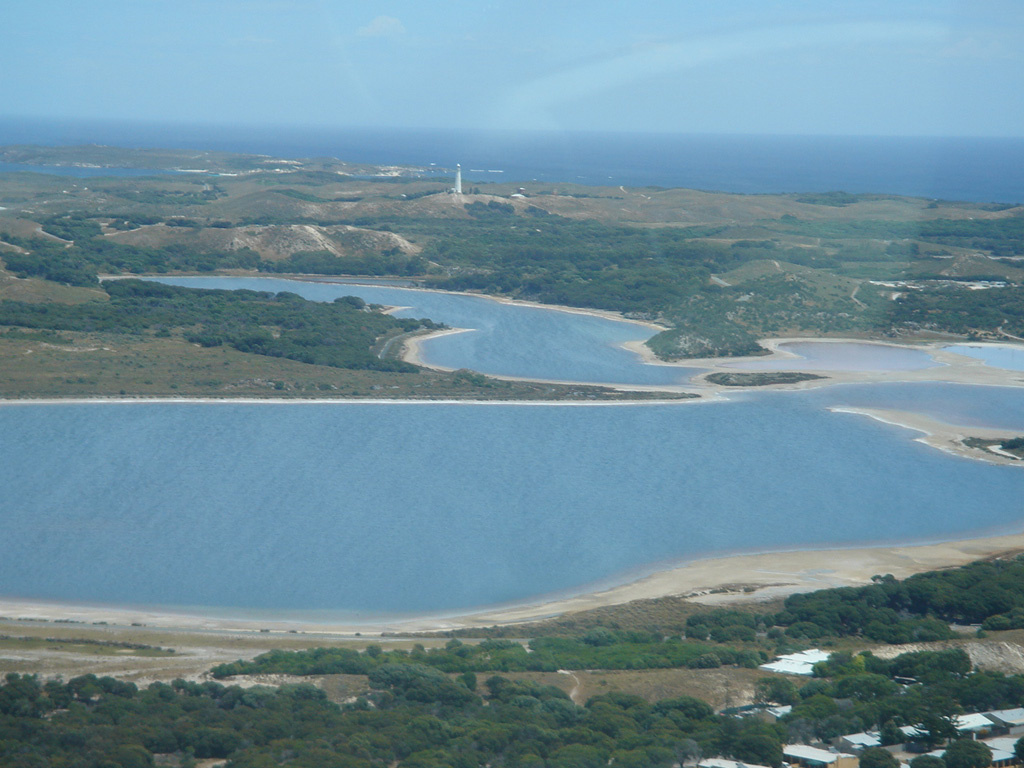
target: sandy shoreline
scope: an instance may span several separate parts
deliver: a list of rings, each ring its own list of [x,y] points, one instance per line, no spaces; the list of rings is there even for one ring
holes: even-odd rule
[[[692,561],[648,575],[632,582],[584,594],[550,600],[477,610],[457,615],[372,618],[362,622],[263,612],[258,617],[218,615],[215,609],[193,613],[150,607],[127,607],[84,605],[0,597],[0,617],[7,620],[96,623],[187,631],[274,632],[313,632],[346,636],[472,628],[534,621],[565,613],[667,596],[683,596],[702,604],[715,605],[762,601],[800,592],[831,587],[864,585],[875,575],[891,574],[900,579],[924,571],[966,564],[979,559],[1024,551],[1024,533],[940,543],[730,555]]]
[[[949,342],[927,342],[912,344],[901,344],[885,341],[848,338],[781,337],[759,340],[771,353],[765,356],[728,358],[697,358],[674,362],[661,361],[642,341],[624,342],[622,346],[640,357],[645,364],[684,369],[703,369],[691,381],[678,384],[629,384],[553,379],[539,379],[487,373],[488,377],[505,380],[584,386],[600,386],[624,391],[691,393],[710,399],[729,392],[782,389],[789,390],[812,389],[839,384],[862,383],[904,383],[933,382],[991,386],[1024,387],[1024,372],[992,367],[980,360],[944,351]],[[894,371],[888,370],[860,371],[824,370],[801,365],[802,358],[780,347],[798,342],[864,344],[918,350],[928,354],[941,365],[923,369]],[[793,383],[750,386],[724,386],[707,381],[707,376],[714,373],[757,373],[731,367],[735,363],[749,360],[766,361],[784,360],[793,362],[784,370],[818,374],[821,378]],[[457,369],[432,364],[423,359],[422,345],[433,339],[474,329],[446,329],[417,335],[404,340],[400,357],[407,362],[435,370],[451,372]]]
[[[543,303],[519,299],[514,299],[482,293],[410,286],[385,285],[369,282],[360,282],[358,278],[348,279],[317,279],[312,275],[295,275],[281,274],[275,275],[276,279],[339,285],[360,285],[376,287],[384,287],[390,290],[401,290],[436,293],[448,295],[476,297],[504,304],[523,306],[575,314],[591,316],[639,325],[658,331],[670,330],[668,327],[654,322],[626,317],[623,313],[611,310],[604,310]],[[183,277],[218,277],[212,275],[179,275]],[[400,309],[409,309],[409,307],[390,307],[388,312],[396,311]],[[121,276],[101,276],[101,279],[121,279]],[[268,277],[264,274],[255,274],[251,277]]]
[[[1004,439],[1016,436],[1016,430],[948,424],[924,415],[905,411],[856,407],[836,407],[828,409],[836,413],[848,413],[866,416],[881,422],[907,428],[924,434],[915,440],[937,449],[962,457],[1012,466],[1024,467],[1024,460],[1017,459],[1010,455],[968,446],[964,442],[967,438],[994,439]]]

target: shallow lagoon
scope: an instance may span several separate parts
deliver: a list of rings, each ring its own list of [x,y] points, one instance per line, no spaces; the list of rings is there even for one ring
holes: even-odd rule
[[[792,370],[795,366],[802,370],[859,372],[900,371],[917,370],[940,366],[926,351],[881,344],[849,342],[819,342],[810,341],[779,344],[779,350],[790,355],[766,359],[745,360],[723,364],[724,367],[754,371],[771,371]]]
[[[1024,371],[1024,346],[1005,344],[960,344],[945,347],[944,350],[950,352],[981,360],[987,365],[1008,370]]]

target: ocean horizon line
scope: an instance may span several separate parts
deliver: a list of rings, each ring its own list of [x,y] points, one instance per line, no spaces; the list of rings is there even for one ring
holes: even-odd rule
[[[574,130],[556,131],[525,131],[502,129],[439,129],[271,126],[85,120],[69,121],[5,117],[0,120],[0,145],[23,144],[62,146],[98,144],[132,149],[151,148],[219,151],[296,159],[333,158],[364,165],[403,165],[443,171],[461,163],[465,182],[540,183],[576,183],[580,185],[683,188],[738,194],[803,194],[842,191],[854,194],[884,194],[972,202],[1013,204],[1024,201],[1024,180],[1013,169],[1024,166],[1024,137],[992,136],[913,136],[887,135],[618,132]]]

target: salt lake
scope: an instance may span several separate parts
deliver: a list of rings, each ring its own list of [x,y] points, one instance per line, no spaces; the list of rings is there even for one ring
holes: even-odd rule
[[[847,371],[860,372],[920,370],[941,365],[924,350],[874,343],[836,342],[812,342],[781,343],[778,348],[782,355],[766,359],[757,359],[725,363],[724,367],[753,371],[770,371],[791,370],[797,365],[803,370],[822,371]]]

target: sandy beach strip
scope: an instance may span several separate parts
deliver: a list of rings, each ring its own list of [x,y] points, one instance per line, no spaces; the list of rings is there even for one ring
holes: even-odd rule
[[[529,622],[572,612],[667,596],[682,596],[705,605],[741,604],[768,600],[792,594],[825,588],[868,584],[874,575],[890,574],[901,579],[916,573],[959,565],[994,556],[1024,552],[1024,532],[1006,535],[921,545],[900,545],[733,555],[696,560],[663,570],[632,582],[580,595],[470,611],[460,614],[368,618],[364,621],[335,620],[296,613],[276,614],[261,610],[259,617],[217,615],[216,609],[193,613],[150,607],[142,608],[84,605],[0,597],[0,617],[6,620],[99,623],[190,631],[277,632],[305,631],[346,636],[456,629]]]
[[[400,359],[411,364],[439,371],[452,372],[458,369],[433,364],[425,361],[422,355],[422,344],[427,341],[446,336],[469,332],[476,329],[449,328],[447,329],[435,330],[411,335],[402,340],[402,344],[399,355]],[[491,376],[496,379],[502,377]]]

